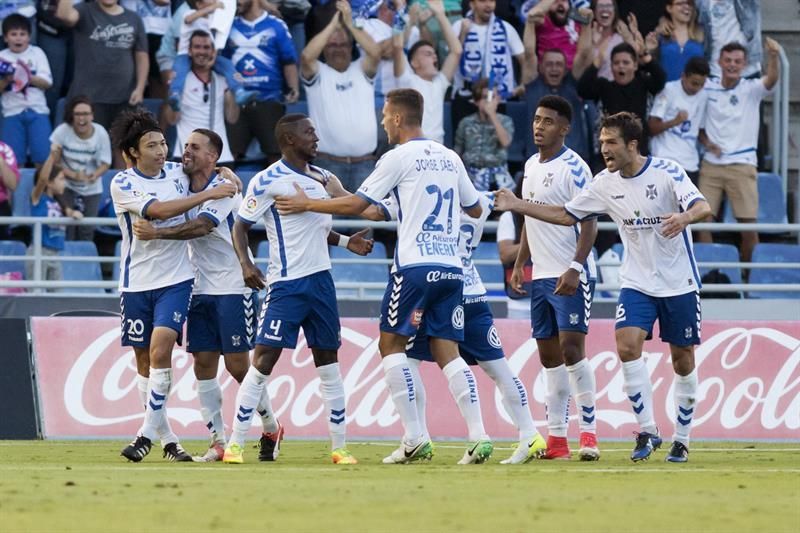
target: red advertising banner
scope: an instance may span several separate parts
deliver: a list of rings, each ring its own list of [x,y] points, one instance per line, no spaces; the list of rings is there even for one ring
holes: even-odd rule
[[[693,437],[720,439],[799,439],[800,430],[800,321],[705,322],[703,326],[704,343],[695,351],[699,375],[698,406],[693,426]],[[124,440],[134,435],[144,418],[135,383],[136,369],[133,350],[119,346],[120,328],[118,318],[32,318],[33,348],[45,437],[118,437]],[[377,350],[378,323],[369,319],[343,319],[340,358],[347,399],[348,434],[350,438],[398,438],[403,433],[385,384]],[[268,385],[274,409],[290,437],[327,437],[327,425],[312,356],[302,337],[296,350],[285,350]],[[598,432],[600,438],[629,438],[637,426],[624,390],[621,365],[615,353],[613,320],[592,320],[586,353],[596,373]],[[509,362],[528,389],[534,418],[541,431],[546,434],[545,407],[545,380],[528,324],[520,320],[496,321]],[[205,438],[208,432],[201,419],[191,356],[178,347],[173,353],[173,384],[167,405],[172,427],[179,436]],[[428,401],[428,424],[433,437],[465,439],[466,429],[440,370],[432,363],[422,365]],[[645,355],[653,384],[656,420],[664,435],[672,434],[674,411],[672,391],[673,372],[667,345],[655,340],[645,344]],[[476,373],[486,429],[494,439],[518,437],[493,382],[476,366]],[[221,365],[220,380],[224,397],[224,414],[228,424],[235,408],[236,384]],[[571,421],[570,436],[577,437],[577,420]],[[255,417],[252,435],[258,435],[260,421]]]

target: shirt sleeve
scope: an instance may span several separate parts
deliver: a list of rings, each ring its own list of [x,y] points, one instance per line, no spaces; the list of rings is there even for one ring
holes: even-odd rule
[[[671,180],[674,193],[679,204],[682,210],[686,211],[696,202],[700,200],[706,201],[698,189],[688,177],[684,169],[678,165],[674,165],[679,172],[674,173]]]
[[[457,159],[458,171],[459,169],[458,185],[460,204],[463,208],[470,208],[479,203],[480,195],[474,186],[469,176],[463,163],[460,159]]]
[[[658,118],[664,120],[669,120],[669,117],[665,117],[669,101],[667,93],[667,89],[665,88],[655,97],[653,105],[648,116]]]
[[[590,170],[588,166],[584,161],[578,160],[578,165],[573,166],[567,165],[570,175],[568,184],[570,191],[570,198],[574,198],[579,195],[582,191],[590,186],[593,178]]]
[[[35,76],[44,79],[52,85],[53,81],[50,65],[47,57],[41,48],[35,47],[36,63],[36,69]]]
[[[503,21],[506,31],[508,45],[512,56],[516,56],[524,53],[524,47],[521,39],[516,29],[507,22]]]
[[[148,194],[143,190],[137,182],[124,172],[119,172],[112,181],[110,191],[116,213],[132,212],[143,218],[147,218],[147,208],[158,199]]]
[[[249,224],[255,224],[274,203],[274,196],[284,193],[289,194],[289,189],[283,189],[277,190],[274,181],[267,177],[266,172],[262,171],[251,179],[245,196],[238,210],[238,218]]]
[[[215,226],[219,226],[221,222],[227,219],[228,215],[232,212],[235,205],[241,199],[236,196],[212,200],[207,201],[201,205],[198,211],[198,218],[202,216],[207,218],[213,222]]]
[[[280,21],[280,28],[279,33],[280,37],[278,43],[280,60],[282,65],[284,65],[298,62],[297,52],[294,45],[287,25],[282,21]]]
[[[514,241],[516,237],[512,212],[509,211],[502,214],[498,222],[496,237],[497,242],[505,241],[509,240]]]
[[[593,215],[606,212],[607,208],[606,204],[598,193],[598,187],[596,183],[583,190],[575,197],[567,203],[564,207],[568,214],[578,220],[592,217]]]
[[[142,19],[138,14],[134,14],[135,22],[135,30],[136,34],[135,38],[134,51],[137,52],[148,52],[149,47],[148,43],[147,36]]]
[[[398,161],[398,151],[394,150],[385,154],[376,164],[375,168],[358,189],[356,194],[373,204],[377,203],[386,196],[400,181],[405,174],[403,161]]]
[[[376,204],[383,214],[386,221],[397,220],[399,212],[398,205],[394,198],[388,197]]]

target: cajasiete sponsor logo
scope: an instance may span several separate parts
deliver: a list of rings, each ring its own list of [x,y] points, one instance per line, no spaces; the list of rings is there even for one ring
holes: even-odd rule
[[[703,328],[705,340],[696,352],[699,381],[693,438],[782,439],[796,438],[800,427],[800,324],[791,322],[705,322]],[[33,318],[32,327],[42,417],[46,437],[128,437],[135,433],[144,417],[136,386],[136,368],[133,350],[119,346],[119,321],[112,318]],[[342,346],[339,356],[348,402],[348,434],[353,437],[398,438],[402,430],[384,382],[377,349],[377,322],[367,319],[342,320]],[[270,379],[269,388],[275,412],[290,435],[297,437],[327,437],[327,421],[311,354],[302,336],[296,350],[285,350]],[[627,438],[638,429],[624,390],[621,366],[614,348],[613,320],[592,320],[586,345],[588,358],[596,374],[598,432],[601,438]],[[497,328],[512,367],[527,388],[536,424],[545,431],[545,380],[534,341],[530,339],[526,321],[497,320]],[[200,415],[191,355],[178,348],[173,353],[173,378],[167,408],[174,430],[182,437],[207,437],[207,432]],[[674,377],[667,346],[657,341],[645,343],[645,356],[653,384],[656,421],[664,435],[671,435],[675,415],[672,385]],[[430,405],[438,407],[429,411],[429,426],[435,437],[464,438],[463,424],[442,375],[433,363],[421,367]],[[496,438],[516,438],[517,433],[492,382],[480,369],[474,369],[488,433]],[[222,369],[219,376],[224,396],[223,414],[229,425],[238,384]],[[577,423],[573,419],[569,432],[577,434]],[[260,429],[255,419],[252,436]]]

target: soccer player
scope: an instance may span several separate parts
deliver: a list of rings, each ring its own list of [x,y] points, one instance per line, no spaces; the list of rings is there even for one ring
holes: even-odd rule
[[[520,245],[511,280],[512,289],[522,294],[523,268],[530,257],[533,265],[531,304],[532,330],[547,380],[547,408],[548,438],[545,459],[570,459],[570,452],[567,438],[570,392],[575,402],[579,419],[581,460],[599,460],[596,435],[595,382],[593,370],[585,357],[585,340],[588,329],[596,276],[592,248],[597,232],[596,219],[589,218],[572,227],[560,227],[526,216]],[[522,187],[522,199],[535,204],[565,204],[590,185],[592,177],[588,166],[577,153],[565,146],[565,139],[570,129],[572,110],[568,101],[561,96],[550,95],[540,98],[533,119],[533,139],[539,151],[526,162]]]
[[[519,445],[511,456],[500,463],[505,464],[516,464],[525,463],[540,456],[546,450],[546,442],[536,430],[528,403],[528,396],[525,387],[512,370],[506,359],[480,275],[472,260],[472,254],[481,240],[485,222],[493,208],[493,194],[481,194],[480,199],[482,210],[480,217],[474,219],[462,211],[460,229],[459,250],[464,276],[463,300],[464,314],[464,339],[458,346],[461,357],[471,366],[479,365],[495,383],[501,393],[503,404],[519,432]],[[423,325],[405,348],[416,386],[416,405],[418,417],[426,439],[430,439],[426,422],[426,393],[419,369],[421,362],[434,360],[431,354],[428,337]],[[374,220],[397,220],[399,213],[397,202],[390,197],[364,211]],[[466,453],[461,461],[465,464],[472,462],[470,454]]]
[[[176,226],[156,228],[147,220],[139,220],[133,226],[134,235],[141,240],[163,239],[188,241],[191,261],[196,276],[187,321],[187,351],[193,355],[198,396],[201,406],[201,415],[211,434],[211,445],[204,455],[194,460],[202,462],[221,461],[226,443],[222,411],[222,392],[217,378],[219,358],[224,353],[225,368],[238,383],[242,382],[249,366],[249,351],[252,347],[255,324],[256,304],[252,289],[248,288],[240,276],[230,274],[239,272],[240,266],[232,244],[231,230],[234,214],[243,198],[238,192],[234,197],[208,201],[188,212],[189,220]],[[215,165],[222,152],[222,140],[215,132],[205,129],[197,129],[190,134],[185,145],[182,159],[183,171],[189,178],[189,195],[196,195],[225,181],[221,174],[231,172],[222,166],[216,174]],[[268,426],[271,414],[261,406],[258,411],[265,414],[261,425]]]
[[[264,395],[270,375],[284,348],[296,348],[298,329],[302,327],[320,377],[320,390],[327,409],[332,446],[331,459],[336,464],[356,464],[358,460],[347,450],[345,435],[345,394],[338,361],[338,350],[341,344],[339,316],[327,245],[339,245],[361,255],[369,254],[373,241],[364,239],[365,230],[348,237],[331,231],[333,217],[311,213],[280,215],[275,205],[275,196],[290,193],[298,182],[311,197],[323,199],[347,194],[338,179],[326,170],[309,164],[316,156],[319,139],[312,121],[303,114],[287,114],[276,124],[276,135],[283,158],[253,177],[234,225],[233,240],[246,286],[258,290],[267,287],[267,294],[261,309],[253,361],[238,392],[232,435],[224,452],[225,463],[242,463],[244,442],[254,410],[263,398],[265,409],[272,411],[268,396]],[[266,281],[249,254],[247,231],[263,216],[270,245],[270,263]],[[260,460],[275,460],[279,453],[283,429],[273,417],[264,428],[265,434],[274,436],[266,449],[263,436]],[[271,448],[272,458],[266,457]]]
[[[120,454],[133,462],[139,462],[150,452],[153,439],[169,433],[166,412],[166,402],[171,383],[171,363],[172,349],[176,341],[180,344],[183,325],[188,308],[194,276],[186,242],[162,240],[142,241],[133,236],[133,223],[142,218],[153,220],[156,227],[169,227],[182,223],[186,212],[206,201],[233,196],[238,188],[233,183],[220,183],[194,196],[187,197],[188,181],[180,165],[165,163],[168,146],[154,116],[143,110],[123,112],[111,128],[115,144],[131,161],[132,167],[122,171],[113,179],[110,190],[122,235],[119,290],[121,294],[122,328],[122,346],[133,346],[136,357],[140,392],[146,387],[144,422],[135,439]],[[164,455],[172,460],[191,462],[191,458],[175,440],[164,445]]]
[[[458,252],[461,206],[469,216],[478,218],[482,213],[477,192],[469,179],[463,164],[454,152],[433,141],[422,138],[423,97],[414,89],[395,89],[386,95],[382,122],[390,143],[399,145],[385,154],[354,195],[328,200],[310,198],[295,184],[296,194],[276,197],[278,213],[288,213],[308,211],[355,216],[391,193],[398,205],[398,241],[391,276],[381,307],[379,347],[387,385],[404,428],[404,435],[400,447],[382,461],[387,464],[412,462],[432,458],[432,443],[423,433],[417,413],[415,381],[405,353],[406,344],[424,320],[433,357],[448,379],[449,387],[470,427],[476,429],[472,436],[480,434],[468,448],[470,462],[481,463],[491,456],[493,445],[483,429],[478,394],[473,373],[458,352],[458,343],[464,340],[464,311],[462,303],[463,272]]]
[[[617,224],[626,251],[620,273],[622,286],[616,311],[616,340],[618,353],[622,363],[625,389],[640,428],[631,457],[633,461],[645,460],[663,443],[654,420],[650,377],[642,353],[644,341],[652,336],[652,325],[658,318],[661,339],[669,344],[675,374],[674,391],[676,407],[676,420],[672,446],[666,458],[670,462],[687,462],[690,428],[696,405],[697,372],[695,368],[694,346],[700,343],[701,311],[699,295],[700,281],[692,250],[692,237],[686,226],[711,214],[709,205],[680,166],[669,160],[642,156],[638,150],[643,128],[640,119],[631,113],[623,112],[603,118],[599,141],[607,169],[597,175],[593,183],[565,205],[540,205],[518,199],[508,190],[497,192],[496,209],[513,211],[550,223],[571,226],[581,219],[607,212]]]

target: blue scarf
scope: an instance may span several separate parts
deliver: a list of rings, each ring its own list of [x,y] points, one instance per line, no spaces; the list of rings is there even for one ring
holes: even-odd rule
[[[481,48],[475,25],[472,26],[463,43],[463,51],[460,61],[460,72],[463,77],[471,82],[475,82],[483,77],[493,80],[500,96],[505,99],[510,96],[515,86],[513,70],[512,58],[508,44],[506,28],[502,21],[493,14],[488,24],[489,29],[485,43]]]

